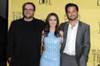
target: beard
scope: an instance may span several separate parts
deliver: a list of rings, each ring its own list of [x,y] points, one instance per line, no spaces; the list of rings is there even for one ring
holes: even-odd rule
[[[24,18],[29,19],[34,17],[32,16],[30,16],[28,17],[24,15]]]
[[[76,17],[72,18],[66,17],[71,21],[73,21],[77,19],[78,18],[78,14]]]

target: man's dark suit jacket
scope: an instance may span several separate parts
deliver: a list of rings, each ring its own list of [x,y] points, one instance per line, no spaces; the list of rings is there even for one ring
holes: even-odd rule
[[[0,16],[0,62],[7,60],[6,59],[6,47],[7,43],[6,45],[7,41],[7,27],[6,20]]]
[[[38,19],[35,19],[35,17],[32,21],[28,22],[25,21],[23,17],[22,19],[19,19],[12,22],[11,25],[8,35],[8,39],[7,52],[7,58],[12,57],[11,63],[15,65],[11,65],[14,66],[19,66],[15,64],[20,64],[20,63],[25,65],[26,64],[32,64],[28,66],[39,66],[40,56],[41,39],[42,30],[44,29],[44,22]]]
[[[78,65],[78,66],[82,66],[81,65],[84,61],[85,65],[88,60],[88,56],[90,48],[90,26],[80,21],[79,22],[76,38],[76,58]],[[61,49],[61,56],[62,54],[66,44],[67,34],[69,22],[64,22],[66,23],[62,23],[60,26],[60,28],[64,33],[63,37],[64,37],[63,43]],[[61,58],[63,58],[62,55]],[[82,63],[82,61],[83,61],[83,62]]]

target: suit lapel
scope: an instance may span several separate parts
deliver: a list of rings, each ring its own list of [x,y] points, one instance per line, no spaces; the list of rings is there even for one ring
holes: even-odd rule
[[[63,49],[63,51],[66,45],[66,42],[68,29],[69,22],[67,22],[64,28],[64,38]]]
[[[81,22],[79,20],[78,31],[77,29],[76,41],[76,52],[77,50],[80,45],[79,46],[80,42],[79,44],[82,34],[82,29]]]

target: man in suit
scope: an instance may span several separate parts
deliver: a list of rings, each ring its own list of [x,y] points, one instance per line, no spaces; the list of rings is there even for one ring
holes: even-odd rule
[[[0,66],[6,66],[6,51],[7,49],[6,50],[7,40],[7,27],[6,20],[2,17],[0,15]]]
[[[69,21],[61,24],[60,27],[60,29],[64,32],[63,39],[64,39],[63,42],[61,50],[61,66],[86,66],[86,64],[88,60],[88,56],[90,48],[90,29],[89,25],[84,23],[80,21],[79,22],[78,16],[79,12],[78,10],[78,6],[76,4],[72,3],[68,3],[65,7],[66,14],[68,19],[69,19]]]
[[[40,55],[41,41],[41,37],[42,31],[44,28],[44,22],[40,20],[33,17],[35,12],[35,5],[33,3],[29,2],[28,2],[24,4],[23,7],[23,17],[22,19],[14,20],[11,24],[8,35],[8,41],[7,52],[7,56],[11,66],[39,66],[40,59]]]

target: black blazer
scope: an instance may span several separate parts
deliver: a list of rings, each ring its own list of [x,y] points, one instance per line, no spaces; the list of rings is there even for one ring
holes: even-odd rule
[[[6,45],[7,41],[7,25],[6,20],[1,17],[0,18],[0,62],[3,61],[7,60],[6,59],[6,47],[7,43]]]
[[[44,22],[40,20],[34,18],[33,22],[30,23],[32,24],[26,23],[25,23],[24,19],[21,19],[13,21],[11,24],[8,35],[8,39],[7,52],[7,58],[12,57],[18,57],[20,55],[21,51],[20,51],[22,46],[25,44],[28,44],[31,43],[29,44],[33,43],[33,46],[32,46],[34,50],[35,51],[35,50],[38,51],[39,51],[38,54],[40,52],[40,48],[34,48],[34,45],[38,45],[37,46],[39,45],[40,47],[41,43],[41,37],[42,31],[44,27]],[[30,24],[31,26],[32,27],[29,26]],[[35,55],[37,53],[33,54]],[[28,26],[26,25],[29,24]],[[32,54],[27,54],[30,55]],[[35,34],[37,35],[34,35]]]

